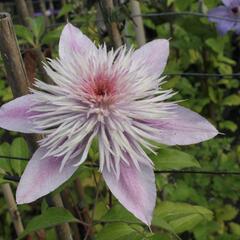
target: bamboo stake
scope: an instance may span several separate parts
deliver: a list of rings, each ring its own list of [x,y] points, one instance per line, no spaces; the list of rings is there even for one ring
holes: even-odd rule
[[[70,227],[68,223],[64,223],[56,227],[58,236],[58,239],[63,240],[73,240]],[[54,194],[56,195],[52,195],[51,198],[54,207],[64,208],[63,202],[61,197],[60,194]]]
[[[65,188],[61,193],[61,194],[63,201],[64,207],[68,209],[75,217],[77,216],[75,204],[71,195],[71,193],[69,189]],[[77,223],[70,223],[70,224],[72,231],[73,239],[76,240],[80,240],[81,238],[79,228]]]
[[[41,51],[40,46],[36,46],[36,48],[34,50],[35,53],[37,58],[37,64],[39,71],[40,74],[42,78],[42,81],[47,82],[45,83],[51,84],[53,83],[51,79],[47,74],[43,66],[43,62],[46,62],[46,60]],[[20,6],[18,8],[18,14],[25,19],[26,19],[30,16],[29,15],[28,9],[25,9],[25,7],[22,8],[21,6],[23,6],[25,5],[24,4],[23,2],[22,5]],[[31,27],[29,21],[24,21],[24,25],[30,29],[31,31]],[[18,1],[19,0],[15,1],[18,2]]]
[[[108,30],[108,32],[110,36],[113,43],[115,49],[121,46],[123,42],[122,41],[121,35],[119,30],[117,22],[109,21],[111,17],[112,13],[112,12],[114,8],[113,0],[102,0],[104,8],[105,8],[106,12],[106,13],[102,12],[103,15],[107,13],[108,18],[107,17],[108,21],[106,23]]]
[[[0,2],[0,12],[4,11],[4,4]]]
[[[13,29],[13,25],[9,14],[7,13],[0,13],[0,51],[1,51],[6,70],[9,83],[13,92],[14,97],[19,97],[28,93],[28,89],[29,83],[25,69],[25,67],[21,57],[20,51],[18,46],[17,43],[16,37]]]
[[[30,86],[24,64],[22,60],[19,48],[17,42],[10,16],[8,13],[0,13],[0,49],[5,67],[7,75],[7,79],[12,90],[13,94],[15,98],[19,97],[28,93],[28,87]],[[33,152],[37,147],[36,139],[37,140],[36,136],[31,134],[32,135],[25,135],[26,140],[29,144],[30,150]]]
[[[62,7],[66,4],[66,0],[61,0],[61,7]],[[64,18],[65,22],[67,22],[68,16],[67,14],[64,14]]]
[[[141,46],[145,44],[146,43],[146,39],[145,34],[143,22],[141,15],[141,11],[139,2],[135,0],[130,0],[130,5],[132,17],[134,21],[134,28],[136,35],[136,40],[139,46]]]
[[[52,0],[49,0],[49,6],[51,14],[50,17],[53,25],[55,22],[55,12],[54,5]]]
[[[28,10],[30,16],[33,17],[34,15],[34,8],[32,0],[26,0],[26,2]]]
[[[10,15],[7,13],[0,13],[0,50],[6,70],[7,74],[7,78],[15,98],[24,95],[28,93],[29,82],[27,76],[25,68],[20,52],[17,42],[15,32],[14,34],[13,26]],[[57,233],[61,229],[62,234],[59,239],[64,240],[73,238],[62,238],[62,236],[71,236],[70,226],[66,223],[68,226],[67,228],[65,224],[63,224],[57,227]],[[36,140],[39,136],[28,139],[28,143],[31,150],[34,151],[38,146]],[[59,194],[59,196],[58,203],[62,200]],[[54,200],[53,202],[57,204]],[[56,205],[57,207],[60,205]]]
[[[39,0],[41,10],[45,19],[45,23],[47,27],[49,24],[49,20],[47,14],[47,10],[45,2],[45,0]]]
[[[24,230],[20,214],[17,207],[11,188],[9,183],[6,183],[1,185],[4,196],[5,199],[7,203],[9,212],[10,212],[11,218],[13,222],[15,230],[17,234],[18,237]]]
[[[26,0],[15,0],[15,2],[17,9],[20,19],[25,26],[28,26],[29,23],[28,18],[30,17],[26,2],[24,1]]]

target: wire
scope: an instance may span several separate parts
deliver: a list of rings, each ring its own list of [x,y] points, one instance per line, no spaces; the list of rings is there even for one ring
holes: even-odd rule
[[[24,160],[26,161],[30,159],[28,158],[18,157],[6,156],[2,155],[2,157],[0,154],[0,159],[8,159],[21,160],[25,161]]]
[[[233,175],[240,176],[240,172],[234,171],[216,171],[200,170],[194,171],[196,170],[155,170],[154,173],[157,174],[167,174],[165,173],[172,174],[202,174],[207,175],[222,176],[226,175],[230,176]],[[19,176],[7,175],[5,175],[4,174],[3,179],[16,182],[19,182],[20,178]],[[99,166],[95,165],[91,167],[97,167]]]
[[[193,170],[159,170],[161,171],[158,170],[154,171],[154,173],[159,174],[163,173],[180,174],[198,174],[215,175],[240,175],[240,172],[236,171],[220,171],[198,170],[197,171]]]
[[[210,18],[214,19],[223,20],[231,22],[240,22],[240,17],[236,19],[236,18],[227,17],[223,17],[209,14],[205,14],[198,12],[183,11],[179,12],[167,12],[157,13],[159,12],[153,13],[146,13],[134,15],[128,15],[133,18],[136,17],[155,17],[174,16],[196,16],[202,18]],[[48,26],[47,28],[53,28],[63,25],[61,24],[65,24],[65,22],[61,22],[63,23],[57,23],[49,25]],[[96,22],[104,22],[104,19],[102,18],[98,18],[97,17]],[[71,16],[75,17],[75,14],[71,14]],[[111,21],[111,20],[112,19],[108,20]]]
[[[210,18],[222,20],[233,22],[240,22],[240,18],[239,18],[223,17],[209,14],[205,14],[197,12],[183,11],[179,12],[171,12],[153,13],[145,13],[137,15],[130,15],[133,17],[140,17],[138,16],[147,17],[153,17],[160,16],[158,17],[165,16],[194,16],[206,18]]]
[[[240,172],[236,171],[221,171],[203,170],[196,170],[198,171],[192,170],[155,170],[154,173],[158,174],[165,173],[182,174],[199,174],[216,175],[240,175]],[[0,159],[4,159],[4,158],[9,159],[22,160],[26,160],[26,161],[30,160],[28,158],[14,157],[5,156],[1,155],[0,158]],[[88,167],[100,168],[99,167],[99,165],[90,163],[92,164],[85,163],[84,165]],[[11,178],[12,177],[17,177],[15,176],[4,175]]]
[[[210,73],[197,73],[189,72],[183,73],[185,72],[180,73],[182,72],[176,73],[167,73],[166,71],[165,75],[170,76],[193,76],[205,78],[207,77],[222,78],[236,78],[240,77],[240,73],[226,74]]]
[[[5,175],[4,174],[3,179],[6,180],[10,181],[19,182],[20,181],[20,177],[19,176]]]

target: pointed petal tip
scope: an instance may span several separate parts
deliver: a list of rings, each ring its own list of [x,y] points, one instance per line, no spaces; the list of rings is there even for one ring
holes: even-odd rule
[[[90,49],[95,49],[96,51],[96,47],[92,41],[85,35],[81,32],[82,31],[70,23],[68,22],[64,27],[61,34],[59,42],[59,53],[60,59],[71,59],[73,53],[77,53],[82,55],[86,54],[89,50]]]
[[[47,150],[44,148],[39,148],[34,154],[27,166],[21,178],[17,188],[16,197],[17,204],[23,204],[32,202],[48,194],[56,189],[73,175],[77,168],[71,165],[78,159],[72,159],[73,162],[65,165],[65,166],[61,173],[59,171],[62,159],[62,158],[51,157],[47,157],[44,159],[41,158],[46,154]]]
[[[7,130],[25,133],[33,133],[38,132],[30,118],[33,114],[30,111],[31,106],[33,101],[35,97],[34,94],[30,94],[19,97],[1,106],[0,111],[0,127]]]
[[[162,74],[167,63],[167,61],[169,54],[169,40],[165,39],[156,39],[145,44],[134,52],[132,56],[134,61],[137,60],[139,61],[139,59],[144,63],[146,63],[145,66],[148,70],[149,74],[151,74],[159,76]]]
[[[148,166],[144,164],[140,164],[141,171],[137,170],[132,164],[128,165],[124,163],[121,163],[120,176],[118,180],[115,175],[112,171],[109,171],[105,166],[102,173],[105,181],[111,191],[121,204],[137,218],[149,227],[151,225],[152,215],[156,200],[156,194],[155,177],[153,172],[153,168]]]

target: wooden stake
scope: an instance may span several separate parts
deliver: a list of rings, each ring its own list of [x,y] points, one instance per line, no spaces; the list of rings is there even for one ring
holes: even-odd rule
[[[11,188],[9,183],[6,183],[1,185],[4,196],[5,199],[7,203],[9,212],[10,212],[11,218],[13,222],[15,230],[16,230],[17,236],[19,236],[23,231],[24,230],[20,214],[17,207]]]
[[[123,42],[122,41],[121,35],[116,22],[111,21],[107,21],[106,23],[108,30],[108,32],[110,36],[113,43],[115,49],[121,46]],[[104,8],[105,8],[106,12],[107,13],[102,13],[103,15],[106,14],[108,15],[108,20],[109,20],[109,16],[111,16],[114,8],[113,0],[102,0]]]
[[[45,0],[39,0],[41,10],[45,19],[45,23],[47,27],[49,24],[49,20],[47,14],[47,10]]]
[[[14,97],[19,97],[28,93],[28,89],[29,83],[26,72],[24,64],[21,57],[20,51],[18,46],[11,19],[9,13],[0,13],[0,49],[5,67],[7,74],[7,78],[13,93]]]
[[[139,2],[135,0],[130,0],[130,5],[132,18],[134,19],[134,28],[136,35],[136,40],[139,46],[141,46],[145,44],[146,43],[146,39],[145,34],[143,22],[141,15],[141,11]]]
[[[29,82],[27,76],[25,68],[19,49],[17,42],[15,32],[14,34],[13,26],[10,15],[7,13],[0,13],[0,50],[6,70],[7,74],[7,78],[15,98],[24,95],[28,93]],[[61,225],[57,227],[57,232],[61,231],[63,238],[58,238],[62,240],[68,240],[72,239],[71,236],[70,226],[66,223]],[[38,146],[36,139],[40,137],[39,136],[29,139],[28,137],[28,142],[30,149],[33,152]],[[61,198],[58,194],[58,204],[61,200]],[[55,206],[59,206],[54,199]],[[63,237],[68,236],[68,239]],[[54,197],[57,198],[57,196]],[[68,225],[68,227],[65,226]]]
[[[33,17],[34,15],[34,8],[32,0],[26,0],[26,2],[28,10],[30,16]]]
[[[28,18],[30,17],[26,2],[24,1],[26,0],[15,0],[15,5],[16,3],[17,10],[20,20],[25,26],[28,26],[29,24]]]
[[[56,227],[57,231],[58,239],[61,240],[73,240],[70,227],[68,223],[64,223]],[[63,202],[61,197],[60,194],[54,194],[56,195],[52,195],[51,199],[54,207],[64,208]]]

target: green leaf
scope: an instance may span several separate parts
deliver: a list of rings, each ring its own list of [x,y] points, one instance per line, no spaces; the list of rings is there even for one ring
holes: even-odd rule
[[[1,169],[7,172],[11,172],[11,167],[10,163],[11,159],[5,158],[0,158],[0,169]],[[10,147],[9,143],[2,143],[0,146],[0,154],[1,156],[5,156],[10,157]]]
[[[55,42],[58,42],[59,40],[59,38],[63,28],[63,26],[61,26],[57,28],[46,33],[43,37],[41,41],[43,43],[47,44],[51,44]]]
[[[102,230],[97,234],[96,239],[97,240],[125,240],[130,239],[129,237],[131,236],[131,240],[135,238],[132,237],[132,234],[136,233],[136,232],[132,226],[131,228],[128,224],[124,223],[112,223],[104,226]],[[136,227],[138,231],[141,231],[143,229],[139,226],[133,226]],[[141,237],[139,240],[142,239]]]
[[[45,210],[42,214],[35,217],[27,224],[27,226],[24,231],[19,237],[18,239],[22,239],[30,233],[37,231],[41,229],[50,228],[54,226],[68,222],[78,222],[78,220],[67,210],[63,208],[59,208],[53,207]]]
[[[17,157],[29,159],[30,155],[29,151],[28,146],[24,138],[23,137],[19,137],[14,139],[11,145],[11,157]],[[15,160],[13,159],[15,158],[11,159],[11,164],[15,172],[21,175],[21,174],[27,163],[27,161],[21,160]]]
[[[236,106],[240,105],[240,95],[234,94],[231,95],[227,97],[223,100],[223,105],[228,106]]]
[[[33,46],[34,46],[34,43],[33,34],[27,27],[20,25],[15,25],[15,30],[17,37],[24,39],[25,41]]]
[[[45,20],[43,16],[39,16],[41,17],[31,18],[29,18],[29,19],[31,26],[33,34],[34,35],[36,39],[36,43],[39,43],[41,37],[45,31]]]
[[[211,100],[215,103],[217,103],[217,93],[215,89],[213,87],[209,86],[208,89],[208,93]]]
[[[236,223],[232,222],[229,224],[231,232],[236,235],[239,236],[240,236],[240,225]]]
[[[177,203],[164,201],[158,204],[155,210],[154,218],[153,222],[158,220],[158,218],[162,219],[168,223],[176,233],[179,233],[192,230],[195,226],[204,221],[209,221],[213,218],[213,213],[209,210],[201,206],[192,205],[184,203]]]
[[[206,45],[210,47],[212,50],[220,55],[222,54],[220,53],[223,53],[224,48],[226,40],[225,38],[220,38],[221,37],[217,38],[210,38],[206,40]]]
[[[100,220],[102,222],[108,222],[106,223],[113,222],[122,222],[130,224],[137,224],[137,223],[141,224],[143,223],[136,218],[121,205],[119,204],[117,204],[111,208]],[[168,231],[173,234],[175,235],[175,232],[173,228],[163,219],[159,217],[157,218],[152,220],[152,225],[156,226]]]
[[[237,124],[234,123],[234,122],[227,120],[225,121],[220,122],[219,126],[220,126],[221,129],[226,129],[231,131],[234,132],[236,131],[238,127]]]
[[[153,160],[154,164],[156,170],[162,170],[173,169],[177,170],[190,167],[196,167],[200,168],[200,164],[199,163],[193,156],[189,154],[175,149],[165,148],[163,149],[159,149],[157,155],[151,154],[150,158]]]
[[[62,16],[66,15],[72,11],[73,9],[73,5],[71,4],[64,4],[64,5],[60,11],[57,17],[58,18],[62,17]]]
[[[216,210],[216,218],[221,221],[229,221],[235,218],[237,215],[239,211],[238,209],[231,205],[227,204],[228,205],[225,205],[221,208]]]
[[[101,221],[108,222],[119,222],[136,223],[142,223],[136,218],[121,205],[119,204],[117,204],[111,208],[101,219]]]

